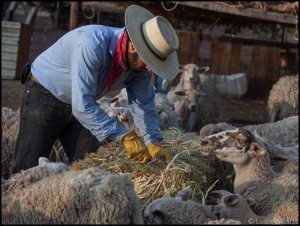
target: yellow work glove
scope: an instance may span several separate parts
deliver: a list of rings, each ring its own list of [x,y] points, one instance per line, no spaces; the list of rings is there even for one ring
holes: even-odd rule
[[[134,129],[128,133],[122,136],[120,140],[120,141],[124,146],[127,152],[129,158],[137,161],[141,163],[143,163],[147,162],[150,158],[146,145],[139,139]]]
[[[157,159],[167,161],[171,161],[173,157],[173,155],[169,149],[161,147],[160,143],[158,142],[154,142],[156,143],[151,144],[148,148],[149,153],[152,159]]]

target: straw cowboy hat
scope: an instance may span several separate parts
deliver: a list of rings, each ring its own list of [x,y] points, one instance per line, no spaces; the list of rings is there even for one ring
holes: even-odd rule
[[[155,16],[145,8],[137,5],[130,5],[125,12],[125,23],[129,36],[139,55],[147,66],[156,74],[166,79],[172,80],[178,73],[179,67],[179,63],[176,51],[179,47],[179,43],[177,35],[174,29],[167,19],[161,16]]]

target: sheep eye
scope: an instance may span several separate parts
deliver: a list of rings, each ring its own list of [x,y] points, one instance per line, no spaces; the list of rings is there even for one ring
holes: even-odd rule
[[[239,143],[243,143],[243,139],[242,138],[238,138],[237,140]]]

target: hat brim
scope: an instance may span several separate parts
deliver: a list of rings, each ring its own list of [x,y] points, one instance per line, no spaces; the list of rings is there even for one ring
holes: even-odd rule
[[[136,5],[131,5],[126,9],[125,14],[125,23],[129,36],[135,47],[138,54],[142,59],[147,66],[156,74],[166,79],[170,80],[174,78],[178,74],[179,68],[179,64],[178,57],[176,51],[171,54],[164,60],[161,59],[155,55],[149,47],[143,35],[142,28],[142,24],[146,21],[155,17],[151,12],[140,6]]]

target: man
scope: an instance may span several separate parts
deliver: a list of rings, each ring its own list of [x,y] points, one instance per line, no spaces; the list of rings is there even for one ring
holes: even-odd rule
[[[140,6],[132,5],[125,10],[125,28],[115,28],[98,25],[89,25],[80,27],[67,33],[49,48],[39,55],[31,65],[29,79],[26,84],[22,101],[20,116],[20,129],[15,151],[13,173],[35,166],[38,162],[39,157],[48,157],[55,139],[59,138],[62,144],[70,162],[83,158],[85,153],[95,152],[101,143],[108,141],[121,142],[127,151],[128,157],[144,164],[151,159],[157,159],[172,160],[171,151],[160,146],[163,137],[159,130],[159,123],[154,101],[155,94],[151,79],[151,71],[165,78],[170,79],[177,75],[179,64],[176,51],[179,45],[177,35],[171,24],[164,18],[159,16],[155,17],[152,13]],[[138,137],[134,131],[128,131],[115,119],[108,116],[99,106],[96,101],[102,97],[110,91],[117,90],[126,87],[130,110],[133,115],[135,123],[142,135],[144,142]]]

